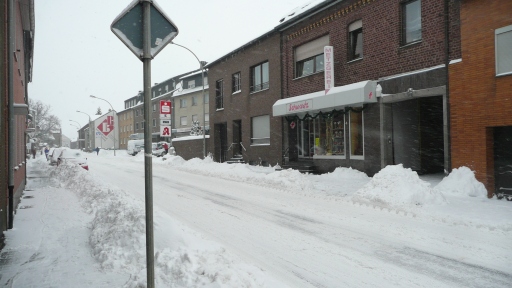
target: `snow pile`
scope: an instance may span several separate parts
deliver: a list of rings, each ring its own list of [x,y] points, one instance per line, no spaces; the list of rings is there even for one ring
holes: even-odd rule
[[[408,208],[416,206],[422,206],[432,204],[438,205],[447,203],[442,194],[432,189],[428,183],[420,179],[417,173],[408,168],[404,168],[402,164],[397,165],[390,165],[381,170],[379,173],[375,174],[371,181],[358,190],[353,197],[353,201],[368,203],[388,208]]]
[[[165,165],[185,171],[218,178],[240,182],[250,183],[275,189],[293,191],[310,191],[313,187],[311,181],[302,175],[299,171],[290,169],[279,171],[275,171],[273,167],[253,166],[246,164],[236,163],[232,164],[216,162],[209,157],[204,159],[194,158],[187,161],[183,160],[180,156],[165,156],[166,161],[164,161]]]
[[[88,213],[94,214],[94,218],[90,225],[91,233],[89,239],[93,255],[99,262],[102,268],[106,271],[114,270],[128,272],[131,276],[124,287],[145,287],[146,280],[145,211],[143,203],[132,198],[123,191],[108,188],[99,184],[91,177],[87,171],[74,165],[63,164],[52,171],[51,177],[56,185],[62,186],[75,192],[80,196],[82,205]],[[171,219],[167,218],[159,222],[155,220],[155,230],[161,225],[165,226],[164,231],[170,231],[163,241],[173,242],[167,244],[159,250],[155,243],[155,279],[157,286],[170,287],[268,287],[267,278],[262,271],[253,266],[247,265],[243,263],[217,244],[204,245],[207,241],[203,239],[195,240],[200,236],[193,235],[193,231],[183,236],[185,227],[176,228]],[[158,211],[154,211],[155,216],[159,215]],[[177,159],[172,161],[181,162]]]
[[[435,189],[443,192],[444,194],[452,196],[460,196],[483,197],[487,197],[487,191],[483,183],[479,182],[475,177],[474,171],[472,171],[467,167],[462,167],[453,169],[451,173],[440,182],[435,188]]]

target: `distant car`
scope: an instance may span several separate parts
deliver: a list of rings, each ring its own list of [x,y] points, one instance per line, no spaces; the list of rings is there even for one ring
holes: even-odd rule
[[[165,150],[162,145],[163,144],[157,143],[152,143],[152,155],[159,157],[165,155]]]
[[[134,156],[144,148],[144,140],[129,140],[127,144],[127,153]]]
[[[80,166],[86,170],[89,170],[87,159],[84,155],[84,152],[78,150],[68,149],[63,149],[58,157],[57,165],[58,165],[65,162],[67,163],[71,163],[76,164]]]

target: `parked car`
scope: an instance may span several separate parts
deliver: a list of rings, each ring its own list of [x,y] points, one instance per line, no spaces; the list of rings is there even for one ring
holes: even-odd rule
[[[86,170],[89,170],[87,159],[84,155],[84,152],[77,150],[68,149],[63,149],[58,157],[57,164],[58,165],[65,162],[68,163],[72,163],[80,166]]]
[[[129,140],[127,144],[127,153],[134,156],[144,148],[144,140]]]
[[[53,148],[49,153],[48,160],[51,162],[48,164],[53,165],[57,165],[58,159],[58,158],[63,150],[65,150],[65,148]]]

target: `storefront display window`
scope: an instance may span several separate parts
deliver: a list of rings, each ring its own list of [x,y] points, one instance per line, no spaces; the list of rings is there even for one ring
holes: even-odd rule
[[[318,131],[315,134],[313,149],[312,153],[317,156],[338,156],[345,155],[345,143],[344,139],[345,135],[344,128],[344,116],[343,115],[339,116],[326,118],[319,117],[314,120],[315,131]]]

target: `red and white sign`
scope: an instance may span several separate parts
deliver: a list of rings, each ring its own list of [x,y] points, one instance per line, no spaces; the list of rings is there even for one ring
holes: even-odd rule
[[[160,114],[171,114],[171,101],[167,100],[161,100],[160,103]]]
[[[160,126],[160,137],[171,137],[171,126]]]
[[[311,110],[313,107],[313,105],[312,100],[303,100],[305,101],[296,102],[288,104],[288,112],[298,112]]]
[[[324,49],[324,69],[325,89],[325,93],[326,95],[333,86],[334,88],[334,75],[333,46],[325,46]]]
[[[114,130],[114,117],[112,116],[107,116],[104,121],[100,123],[97,127],[98,130],[106,136],[108,136],[108,134]]]

